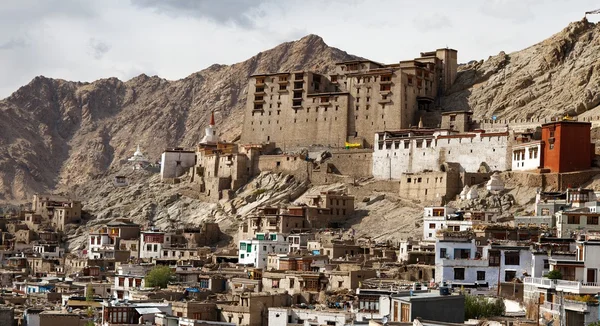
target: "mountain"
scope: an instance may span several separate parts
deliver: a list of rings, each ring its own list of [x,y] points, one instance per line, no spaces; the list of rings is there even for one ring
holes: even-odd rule
[[[284,43],[272,49],[262,52],[243,62],[231,65],[214,65],[180,80],[170,81],[154,76],[141,75],[125,82],[114,78],[102,79],[91,83],[73,82],[39,76],[0,102],[0,168],[0,201],[24,200],[34,193],[57,190],[76,195],[78,186],[119,166],[119,162],[130,156],[138,143],[151,160],[158,160],[161,152],[167,147],[180,146],[193,146],[202,136],[211,111],[215,110],[219,129],[225,139],[234,140],[241,132],[242,110],[245,105],[247,80],[250,74],[307,69],[324,73],[333,68],[335,62],[358,58],[335,48],[330,47],[317,35],[308,35],[300,40]]]
[[[138,143],[151,160],[157,160],[165,147],[192,146],[200,139],[211,111],[215,110],[219,129],[224,139],[235,140],[240,135],[248,75],[256,73],[308,69],[324,73],[334,69],[334,62],[358,58],[338,49],[327,46],[319,36],[309,35],[297,41],[285,43],[234,65],[214,65],[180,80],[174,81],[142,75],[125,82],[112,78],[84,83],[37,77],[0,103],[0,201],[23,200],[35,192],[57,190],[77,195],[79,188],[87,182],[117,170],[120,162],[130,156]],[[600,26],[584,20],[569,24],[564,30],[537,44],[511,54],[501,53],[488,59],[461,65],[455,82],[441,102],[444,110],[472,110],[476,118],[489,118],[494,115],[502,119],[549,117],[562,114],[600,116]]]
[[[560,32],[541,42],[523,50],[508,54],[503,52],[484,61],[475,61],[460,67],[455,83],[443,101],[444,108],[450,110],[473,110],[475,117],[489,119],[494,115],[503,119],[543,118],[567,114],[573,116],[582,114],[589,115],[600,115],[598,108],[600,101],[600,24],[593,24],[584,19],[570,24]]]

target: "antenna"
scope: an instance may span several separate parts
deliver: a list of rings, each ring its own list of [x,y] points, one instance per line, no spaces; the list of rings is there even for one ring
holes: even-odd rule
[[[596,9],[596,10],[589,11],[585,12],[585,13],[584,17],[588,16],[587,15],[600,14],[600,9]]]

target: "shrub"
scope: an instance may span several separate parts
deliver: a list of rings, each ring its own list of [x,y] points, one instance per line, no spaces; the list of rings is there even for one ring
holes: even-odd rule
[[[173,278],[173,273],[168,266],[156,266],[147,274],[145,278],[147,287],[155,287],[166,288],[169,282]]]
[[[597,303],[598,301],[597,299],[592,296],[588,294],[589,295],[565,295],[565,299],[570,300],[581,302],[590,303]]]
[[[465,297],[465,320],[472,319],[477,319],[490,317],[497,316],[502,316],[505,312],[505,306],[503,300],[500,298],[490,298],[486,297],[469,295],[467,294]]]
[[[559,271],[561,270],[553,269],[555,270],[551,270],[546,276],[548,279],[557,280],[561,280],[562,278],[562,273]]]
[[[258,196],[266,192],[267,190],[268,189],[260,188],[255,190],[254,190],[253,194],[254,196]]]

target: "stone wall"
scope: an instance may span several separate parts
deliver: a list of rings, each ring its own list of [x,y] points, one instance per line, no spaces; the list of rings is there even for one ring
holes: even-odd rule
[[[524,172],[518,171],[508,172],[506,176],[511,182],[518,186],[524,186],[532,188],[540,188],[544,191],[555,191],[564,190],[570,187],[574,188],[581,187],[596,175],[600,173],[600,170],[587,170],[583,171],[566,173],[546,173]]]
[[[373,158],[373,177],[381,179],[399,179],[403,173],[415,173],[425,171],[440,171],[442,165],[446,162],[460,163],[462,172],[479,172],[483,165],[485,170],[494,171],[505,171],[510,169],[512,162],[510,148],[510,135],[506,133],[491,134],[477,133],[449,136],[441,136],[428,140],[418,139],[396,140],[388,145],[379,145],[374,149]]]
[[[329,173],[344,175],[350,175],[358,177],[372,177],[372,167],[373,151],[369,149],[349,149],[347,150],[339,150],[331,152],[331,158],[326,161]]]

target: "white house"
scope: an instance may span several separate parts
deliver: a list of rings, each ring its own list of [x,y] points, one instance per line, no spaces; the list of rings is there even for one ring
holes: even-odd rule
[[[89,259],[103,259],[103,250],[114,250],[115,240],[112,236],[111,238],[108,233],[100,231],[96,232],[90,232],[88,239],[88,248],[87,255]]]
[[[145,275],[152,269],[153,265],[147,264],[149,265],[121,265],[117,267],[112,290],[112,297],[119,299],[131,299],[130,290],[136,290],[145,288]]]
[[[529,245],[521,245],[511,242],[500,244],[491,244],[483,247],[480,255],[474,239],[468,237],[445,239],[436,241],[435,268],[435,282],[446,282],[456,286],[460,285],[496,287],[499,282],[508,282],[516,278],[521,279],[526,275],[530,275],[532,268],[532,257]]]
[[[58,245],[54,244],[38,244],[33,246],[33,251],[38,254],[43,258],[58,258],[62,257],[64,253],[64,249],[61,249]]]
[[[512,150],[512,171],[519,171],[534,170],[540,168],[542,164],[541,162],[542,144],[542,140],[533,141],[521,144],[513,145]]]
[[[279,233],[257,233],[256,238],[247,240],[240,240],[239,243],[238,263],[244,265],[252,265],[257,268],[266,268],[268,255],[272,253],[276,254],[285,253],[289,253],[290,245],[286,235]]]
[[[554,280],[538,276],[539,272],[524,279],[524,303],[539,303],[540,311],[542,316],[551,316],[555,324],[566,325],[586,325],[599,319],[599,310],[597,304],[590,304],[577,298],[582,298],[586,295],[594,296],[600,292],[600,285],[598,271],[600,267],[600,234],[592,233],[581,237],[576,243],[576,256],[566,257],[553,255],[547,258],[547,267],[551,270],[559,270],[562,275],[562,280]]]
[[[423,227],[423,241],[435,241],[437,237],[436,233],[438,230],[449,229],[453,231],[465,231],[472,229],[473,225],[480,222],[476,220],[465,220],[462,213],[457,213],[455,209],[447,206],[432,206],[424,208]]]
[[[143,259],[155,259],[162,258],[163,248],[169,247],[171,242],[170,235],[160,231],[154,230],[140,232],[140,236],[139,257]]]
[[[302,325],[306,326],[317,325],[329,325],[342,326],[349,325],[353,320],[353,314],[350,312],[342,310],[337,311],[329,310],[322,310],[294,308],[275,308],[273,307],[268,309],[268,326],[283,326],[292,325],[297,326]]]

